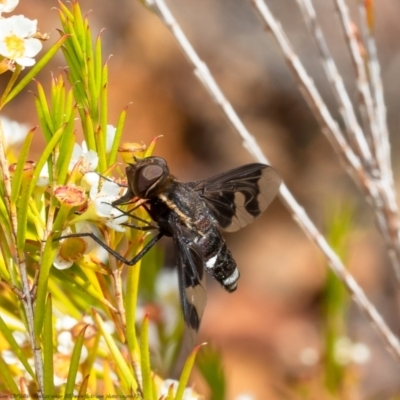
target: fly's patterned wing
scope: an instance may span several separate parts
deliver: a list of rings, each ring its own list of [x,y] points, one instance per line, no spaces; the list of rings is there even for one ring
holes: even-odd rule
[[[190,341],[189,346],[194,344],[196,336],[205,307],[206,303],[204,260],[201,249],[194,241],[195,236],[185,227],[177,223],[173,236],[175,246],[178,260],[178,270],[179,288],[181,301],[186,329],[187,340]]]
[[[281,181],[281,179],[277,172],[271,167],[264,164],[254,163],[245,165],[202,181],[189,183],[194,190],[199,192],[200,196],[205,200],[223,230],[232,232],[241,228],[250,223],[265,210],[272,201],[278,192]]]

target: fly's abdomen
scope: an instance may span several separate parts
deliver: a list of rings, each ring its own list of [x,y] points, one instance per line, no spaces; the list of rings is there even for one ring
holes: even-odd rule
[[[204,253],[206,271],[214,277],[227,291],[232,292],[236,290],[238,280],[240,275],[235,262],[230,251],[227,247],[225,241],[217,229],[210,229],[214,232],[209,231],[205,237],[201,240]]]

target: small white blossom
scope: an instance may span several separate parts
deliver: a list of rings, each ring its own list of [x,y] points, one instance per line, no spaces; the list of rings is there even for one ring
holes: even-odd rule
[[[335,346],[335,358],[337,363],[343,365],[349,364],[351,362],[361,364],[366,363],[370,358],[370,350],[365,344],[358,342],[352,342],[350,338],[346,337],[341,337],[336,341]]]
[[[65,330],[69,330],[76,326],[78,322],[76,319],[66,315],[61,314],[57,319],[56,321],[55,328],[58,331]]]
[[[22,15],[18,15],[0,19],[0,54],[22,66],[31,66],[35,64],[34,58],[42,48],[42,43],[32,36],[37,32],[37,20],[30,20]]]
[[[81,162],[80,170],[84,173],[91,171],[93,171],[97,168],[98,164],[98,157],[96,152],[92,150],[88,150],[87,146],[85,141],[83,141],[81,146],[75,143],[72,155],[69,166],[70,172],[75,166],[79,162]]]
[[[8,148],[19,144],[23,142],[29,131],[29,129],[27,125],[19,123],[8,118],[3,116],[1,119],[1,124],[3,129],[5,142],[5,147]]]
[[[169,389],[173,384],[173,390],[175,396],[176,392],[176,391],[178,387],[179,383],[178,381],[170,379],[167,379],[162,383],[159,394],[160,397],[168,394]],[[183,396],[183,400],[198,400],[201,398],[190,388],[185,388]]]
[[[178,281],[177,269],[162,269],[157,276],[155,286],[157,298],[162,310],[162,315],[165,328],[168,333],[172,333],[174,329],[175,329],[180,317],[180,312],[179,305],[180,303],[177,285]]]
[[[300,360],[304,365],[311,366],[316,365],[319,360],[319,356],[318,352],[315,348],[309,347],[305,347],[307,348],[302,349],[300,353]]]
[[[1,353],[3,360],[7,365],[13,365],[17,364],[19,360],[18,358],[13,351],[9,350],[3,350]]]
[[[235,400],[255,400],[255,397],[252,395],[247,393],[243,393],[238,395],[235,397]]]
[[[66,238],[61,240],[59,248],[57,253],[53,261],[53,264],[57,269],[62,270],[70,268],[76,260],[80,258],[85,254],[87,254],[91,252],[94,246],[93,240],[89,237],[79,237],[75,238]],[[92,231],[89,225],[84,223],[77,233],[88,233]],[[64,243],[67,241],[74,241],[75,249],[71,253],[71,247]],[[65,230],[67,231],[63,231],[62,236],[70,234],[70,230]],[[79,244],[79,248],[76,248],[78,246]]]
[[[49,185],[49,174],[48,165],[49,164],[45,163],[41,171],[38,179],[36,183],[36,186],[41,187],[45,187]]]
[[[112,202],[116,200],[120,197],[120,186],[113,182],[109,181],[104,181],[101,187],[100,191],[98,191],[98,184],[93,185],[90,191],[90,197],[93,201],[96,214],[100,217],[106,219],[106,225],[110,228],[116,231],[120,232],[124,232],[125,228],[121,224],[125,223],[129,218],[129,217],[116,208],[112,206]]]
[[[352,350],[352,361],[357,364],[364,364],[370,360],[371,356],[371,352],[368,346],[363,343],[357,342],[358,343],[354,343]]]
[[[27,332],[13,331],[12,334],[15,340],[20,347],[22,347],[25,343],[29,343],[29,336]]]
[[[0,16],[2,12],[7,13],[12,11],[15,9],[19,2],[19,0],[2,0],[0,3]]]
[[[107,125],[106,140],[106,152],[108,153],[110,152],[114,141],[116,130],[116,128],[115,127],[111,125]]]
[[[57,339],[58,343],[57,350],[60,354],[67,355],[71,355],[75,346],[72,335],[70,331],[64,331],[60,333],[59,332]],[[84,346],[82,346],[79,362],[79,364],[83,363],[87,358],[88,354],[88,349]]]

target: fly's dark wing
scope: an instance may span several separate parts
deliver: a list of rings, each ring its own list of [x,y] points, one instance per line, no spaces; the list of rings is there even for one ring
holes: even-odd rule
[[[197,191],[206,202],[219,224],[221,228],[227,231],[235,231],[250,223],[265,210],[272,201],[278,192],[281,181],[281,179],[277,172],[271,167],[264,164],[254,163],[239,167],[203,181],[188,183],[192,188]]]
[[[185,324],[187,338],[184,339],[191,343],[186,343],[189,349],[193,347],[206,303],[204,260],[201,249],[194,241],[195,237],[187,228],[177,223],[174,230],[173,238],[177,254],[178,267],[179,287],[181,302]]]

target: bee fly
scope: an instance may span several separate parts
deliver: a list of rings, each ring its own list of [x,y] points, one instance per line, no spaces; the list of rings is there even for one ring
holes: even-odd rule
[[[143,200],[140,204],[147,212],[156,225],[151,224],[144,226],[125,224],[124,225],[143,230],[157,229],[158,233],[148,243],[133,259],[128,260],[109,247],[92,233],[71,234],[57,239],[80,236],[89,236],[120,261],[133,267],[163,236],[172,237],[177,255],[177,261],[180,296],[188,341],[194,342],[206,303],[205,278],[204,270],[214,277],[229,293],[235,291],[240,274],[230,251],[227,247],[219,229],[230,232],[235,231],[250,223],[266,209],[278,192],[281,180],[277,172],[270,166],[258,163],[248,164],[204,180],[193,182],[182,182],[170,174],[166,161],[160,157],[151,156],[143,159],[135,159],[135,164],[130,164],[126,169],[128,184],[127,192],[111,205],[116,206]],[[147,222],[131,215],[140,221]]]
[[[271,167],[263,164],[255,163],[242,166],[205,180],[193,182],[181,182],[170,174],[167,163],[163,158],[153,156],[138,160],[126,168],[128,190],[121,198],[111,204],[115,206],[124,204],[135,198],[144,200],[142,205],[157,225],[158,233],[132,260],[127,260],[114,251],[110,252],[127,265],[134,265],[163,236],[172,237],[176,249],[180,296],[185,324],[189,330],[188,334],[194,339],[199,327],[206,301],[204,270],[214,277],[228,292],[236,291],[239,274],[236,264],[219,230],[233,232],[250,223],[266,209],[278,192],[281,180],[277,172]],[[150,225],[141,229],[150,229],[155,227]]]

